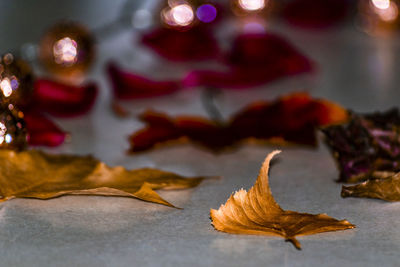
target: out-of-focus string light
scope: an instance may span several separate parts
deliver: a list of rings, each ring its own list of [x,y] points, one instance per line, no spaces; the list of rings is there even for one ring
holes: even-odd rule
[[[398,17],[398,13],[399,13],[397,4],[393,1],[387,0],[372,0],[371,2],[374,8],[375,13],[379,16],[379,18],[386,22],[390,22],[395,21]]]
[[[371,0],[372,5],[376,8],[381,9],[385,9],[389,8],[390,4],[391,1],[389,0]]]
[[[238,4],[241,9],[248,11],[258,11],[263,10],[266,5],[266,1],[268,0],[238,0]]]
[[[193,9],[190,5],[185,3],[186,4],[179,4],[172,7],[168,7],[162,11],[162,18],[165,23],[171,26],[180,26],[182,27],[187,26],[193,23],[194,19],[194,13]]]
[[[1,80],[0,84],[0,88],[5,98],[10,97],[13,91],[12,92],[12,88],[10,80],[7,78],[3,78],[5,79]]]
[[[207,23],[209,23],[215,20],[217,16],[217,10],[213,5],[209,4],[203,4],[197,8],[196,13],[197,18],[202,22]]]
[[[73,65],[77,60],[78,48],[77,42],[69,37],[65,37],[56,42],[53,47],[54,61],[58,64],[69,66]]]
[[[69,81],[78,80],[85,74],[94,61],[95,53],[95,43],[94,38],[86,27],[78,23],[69,21],[60,21],[47,30],[43,36],[38,49],[40,61],[47,70],[59,78],[64,79]]]

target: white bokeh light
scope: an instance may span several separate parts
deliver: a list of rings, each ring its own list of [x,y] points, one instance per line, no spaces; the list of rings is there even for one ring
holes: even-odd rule
[[[77,42],[72,39],[68,37],[64,37],[66,38],[61,39],[54,44],[53,49],[54,58],[56,63],[59,64],[70,65],[74,64],[77,60],[78,51],[78,47]]]
[[[260,10],[264,8],[266,4],[266,0],[239,0],[238,2],[239,6],[245,10],[250,11],[255,11]]]

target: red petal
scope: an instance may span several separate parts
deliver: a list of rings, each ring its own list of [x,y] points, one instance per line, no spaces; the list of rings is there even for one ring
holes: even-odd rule
[[[289,3],[283,10],[282,16],[290,23],[297,26],[309,28],[322,28],[329,27],[344,21],[344,20],[348,14],[351,7],[351,1],[347,0],[294,0]]]
[[[181,31],[173,29],[163,28],[158,28],[151,32],[146,34],[142,38],[142,42],[160,55],[170,60],[177,61],[186,61],[203,60],[213,58],[219,55],[219,50],[218,45],[211,31],[208,27],[203,27],[197,26],[185,31]]]
[[[181,84],[176,81],[154,81],[142,76],[133,73],[129,73],[124,71],[119,68],[113,63],[108,63],[107,69],[113,88],[115,97],[119,99],[131,99],[146,98],[169,94],[181,89]]]
[[[238,36],[234,42],[233,48],[227,57],[230,64],[229,70],[225,72],[206,70],[196,70],[191,72],[184,78],[183,83],[186,86],[204,86],[221,88],[233,88],[240,89],[264,84],[286,76],[289,76],[312,71],[313,69],[312,62],[298,51],[287,41],[281,37],[274,34],[247,34]]]
[[[58,126],[41,113],[37,112],[29,112],[25,114],[25,118],[24,116],[29,137],[28,139],[29,145],[38,146],[47,146],[54,147],[63,144],[66,137],[66,133],[61,130]]]
[[[55,116],[68,117],[80,115],[88,112],[92,107],[96,98],[98,89],[96,85],[92,83],[84,86],[73,86],[49,80],[39,79],[35,81],[34,102],[33,104],[41,110],[49,113]]]
[[[164,114],[151,111],[144,113],[140,118],[147,124],[145,128],[133,134],[130,139],[132,152],[148,150],[160,144],[179,139],[184,138],[214,151],[219,151],[249,138],[254,138],[260,140],[276,140],[307,145],[316,145],[317,141],[315,132],[318,127],[324,125],[344,122],[349,118],[346,110],[334,103],[324,100],[314,99],[305,93],[296,93],[281,98],[273,102],[263,102],[253,103],[238,113],[227,124],[219,125],[205,118],[189,116],[170,117]]]

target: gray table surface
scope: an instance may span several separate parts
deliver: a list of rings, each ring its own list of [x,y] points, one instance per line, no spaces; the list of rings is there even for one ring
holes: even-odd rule
[[[218,208],[236,189],[248,188],[254,183],[262,160],[276,146],[245,146],[232,153],[216,155],[189,145],[166,148],[129,157],[124,153],[128,147],[127,136],[143,125],[135,119],[118,119],[109,111],[110,85],[104,73],[104,63],[111,59],[117,60],[123,66],[142,73],[152,73],[159,77],[176,75],[186,69],[188,65],[172,64],[157,58],[148,50],[134,44],[135,36],[128,28],[104,40],[98,46],[99,57],[89,79],[97,81],[102,89],[99,98],[91,114],[75,119],[57,119],[58,123],[72,134],[72,142],[48,151],[83,154],[90,153],[111,165],[121,165],[128,168],[155,167],[189,176],[208,175],[222,175],[222,180],[205,182],[195,189],[179,191],[159,191],[163,197],[184,209],[178,210],[133,199],[119,198],[71,196],[47,201],[18,199],[0,205],[0,266],[395,266],[399,266],[400,232],[398,224],[400,204],[367,199],[341,199],[340,194],[341,185],[334,182],[339,173],[330,154],[322,143],[318,149],[284,148],[279,163],[272,168],[270,180],[272,191],[278,203],[285,209],[313,213],[325,213],[339,219],[346,219],[358,226],[353,230],[300,237],[303,248],[301,252],[279,237],[232,235],[215,231],[210,223],[209,208]],[[357,31],[352,25],[327,32],[308,32],[277,25],[273,29],[291,40],[319,65],[317,74],[287,79],[255,90],[227,92],[217,100],[225,117],[255,99],[272,99],[279,95],[301,89],[309,91],[313,96],[327,98],[354,110],[364,112],[386,109],[398,105],[400,95],[398,70],[400,41],[395,38],[388,39],[374,38]],[[41,14],[40,6],[49,2],[40,0],[38,5],[21,1],[0,1],[0,13],[12,20],[8,23],[0,16],[0,32],[2,36],[12,33],[0,46],[5,51],[28,41],[35,41],[42,28],[61,16],[82,18],[82,14],[88,14],[85,18],[88,25],[95,27],[100,14],[115,14],[122,3],[103,1],[104,6],[88,0],[82,7],[73,0],[55,17],[39,19],[28,31],[23,27],[32,16],[16,19],[12,14],[27,13],[21,5],[28,4],[36,15]],[[192,90],[156,99],[127,103],[134,115],[149,106],[171,113],[206,114],[200,102],[200,90]]]

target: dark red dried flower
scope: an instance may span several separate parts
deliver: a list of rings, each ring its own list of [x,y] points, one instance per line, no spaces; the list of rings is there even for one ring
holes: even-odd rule
[[[346,18],[350,10],[352,5],[352,1],[346,0],[295,0],[288,3],[284,8],[282,12],[282,17],[287,20],[291,24],[298,26],[308,28],[324,28],[333,26],[343,22]]]
[[[233,116],[230,121],[222,124],[201,117],[187,116],[170,117],[162,113],[147,111],[139,117],[147,126],[130,136],[131,152],[145,151],[163,143],[180,140],[188,140],[214,151],[220,151],[250,138],[258,140],[286,142],[310,145],[316,145],[315,131],[317,127],[334,123],[342,122],[347,119],[347,111],[336,104],[325,100],[315,100],[305,93],[298,93],[281,98],[274,102],[261,102],[252,104]]]
[[[181,31],[162,27],[156,29],[142,36],[142,43],[148,46],[161,56],[167,59],[175,61],[189,61],[210,59],[217,57],[220,53],[218,45],[209,27],[196,26],[185,31]]]
[[[96,98],[98,90],[96,85],[92,83],[82,86],[73,86],[50,80],[43,79],[39,79],[35,81],[34,98],[32,105],[37,108],[54,116],[67,117],[71,117],[84,114],[92,108]]]
[[[155,81],[151,80],[146,77],[122,70],[114,63],[109,63],[107,67],[107,71],[109,75],[112,85],[115,97],[119,99],[133,99],[153,97],[163,95],[169,94],[181,89],[181,84],[177,81]]]

